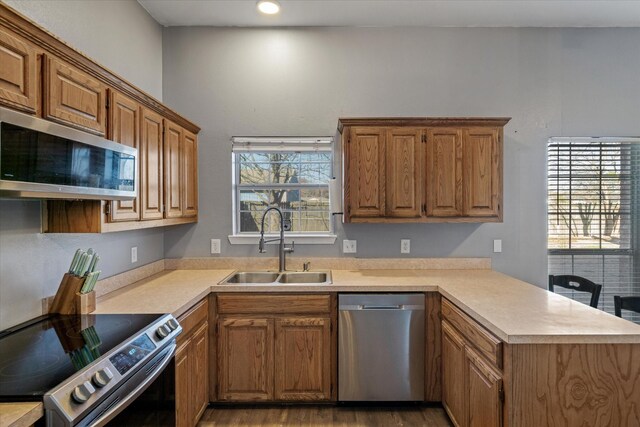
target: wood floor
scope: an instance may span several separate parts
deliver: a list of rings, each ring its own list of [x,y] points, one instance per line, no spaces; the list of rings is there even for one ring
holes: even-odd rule
[[[405,426],[446,427],[452,426],[443,408],[439,406],[414,406],[392,407],[361,406],[357,407],[347,406],[317,406],[307,405],[285,406],[258,406],[244,405],[231,407],[221,406],[211,406],[207,409],[198,425],[200,427],[242,427],[265,426],[273,427],[281,426],[330,427],[336,426],[353,427],[376,426],[382,427]]]

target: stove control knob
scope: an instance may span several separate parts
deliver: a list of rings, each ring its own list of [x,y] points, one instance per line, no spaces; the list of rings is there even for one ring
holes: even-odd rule
[[[171,319],[166,323],[172,331],[177,329],[179,325],[177,321],[175,319]]]
[[[89,381],[85,381],[85,382],[75,387],[72,393],[72,398],[78,403],[83,403],[87,401],[96,390]]]
[[[93,375],[92,380],[93,383],[96,387],[101,388],[107,385],[113,378],[113,374],[108,367],[99,370]]]
[[[170,332],[170,330],[165,325],[161,325],[156,331],[156,336],[161,339],[163,339],[167,337]]]

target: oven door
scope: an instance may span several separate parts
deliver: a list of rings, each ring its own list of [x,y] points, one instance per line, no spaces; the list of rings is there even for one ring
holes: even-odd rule
[[[145,365],[123,385],[78,423],[78,427],[90,426],[95,427],[106,426],[132,427],[155,426],[175,426],[175,364],[174,357],[176,346],[174,342]]]

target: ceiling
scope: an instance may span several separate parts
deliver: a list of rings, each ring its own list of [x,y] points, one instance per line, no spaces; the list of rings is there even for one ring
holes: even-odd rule
[[[156,21],[165,26],[238,26],[242,27],[277,26],[346,26],[379,27],[423,26],[436,27],[640,27],[640,0],[385,0],[279,0],[282,7],[281,13],[275,16],[265,16],[257,12],[255,0],[138,0]]]

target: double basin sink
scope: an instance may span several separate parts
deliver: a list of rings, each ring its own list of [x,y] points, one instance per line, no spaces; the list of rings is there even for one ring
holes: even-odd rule
[[[281,273],[266,271],[255,271],[253,272],[236,272],[229,276],[219,283],[221,285],[239,285],[237,284],[247,285],[328,285],[332,283],[331,271],[307,271],[303,272],[287,271]]]

